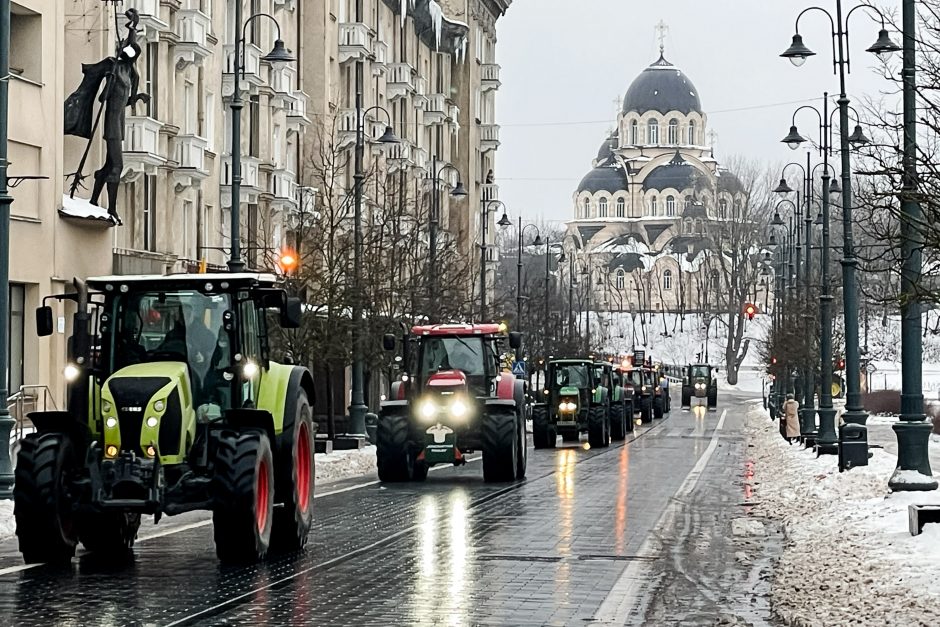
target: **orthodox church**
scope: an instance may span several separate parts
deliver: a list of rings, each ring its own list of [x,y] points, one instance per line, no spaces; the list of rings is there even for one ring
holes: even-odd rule
[[[661,44],[659,59],[641,72],[626,91],[615,129],[603,140],[591,170],[583,177],[574,194],[574,219],[567,223],[566,246],[575,248],[582,273],[592,273],[591,309],[621,311],[692,311],[709,307],[707,292],[721,290],[721,275],[708,260],[714,244],[707,235],[712,227],[733,218],[747,198],[739,178],[720,167],[706,141],[709,126],[697,89],[686,75],[666,59]]]

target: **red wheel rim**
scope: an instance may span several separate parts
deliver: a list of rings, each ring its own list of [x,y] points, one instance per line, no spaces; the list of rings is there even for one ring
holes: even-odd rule
[[[297,498],[297,505],[301,512],[306,512],[309,506],[310,496],[311,477],[312,473],[310,454],[309,432],[306,423],[301,423],[298,433],[297,454],[296,464],[297,476],[296,481],[298,493]]]
[[[266,460],[262,459],[259,464],[256,482],[256,522],[259,533],[263,533],[266,528],[268,517],[269,487],[268,470],[268,465]]]

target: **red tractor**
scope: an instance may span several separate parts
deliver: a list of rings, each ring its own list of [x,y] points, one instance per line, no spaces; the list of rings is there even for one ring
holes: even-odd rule
[[[501,369],[499,353],[507,336],[496,323],[474,325],[438,325],[413,327],[403,348],[401,380],[393,384],[390,399],[382,403],[376,432],[378,474],[382,482],[424,481],[431,465],[445,463],[459,465],[466,463],[465,454],[482,450],[484,481],[510,481],[523,478],[526,470],[526,429],[527,408],[524,381]],[[509,333],[509,348],[518,348],[521,343],[521,333]],[[395,335],[386,335],[383,342],[385,350],[396,350]],[[409,367],[412,355],[416,360],[413,373]]]

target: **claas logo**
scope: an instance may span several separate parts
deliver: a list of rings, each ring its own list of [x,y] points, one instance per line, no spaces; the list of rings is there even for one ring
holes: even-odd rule
[[[753,320],[755,316],[758,312],[757,307],[753,304],[747,303],[744,308],[744,314],[747,316],[748,320]]]

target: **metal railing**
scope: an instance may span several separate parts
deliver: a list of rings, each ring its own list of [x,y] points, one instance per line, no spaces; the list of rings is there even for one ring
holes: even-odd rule
[[[7,408],[16,423],[11,433],[11,446],[33,431],[33,426],[27,415],[33,411],[49,411],[50,406],[53,411],[59,411],[53,393],[46,385],[36,384],[32,385],[21,385],[17,392],[7,398]]]

